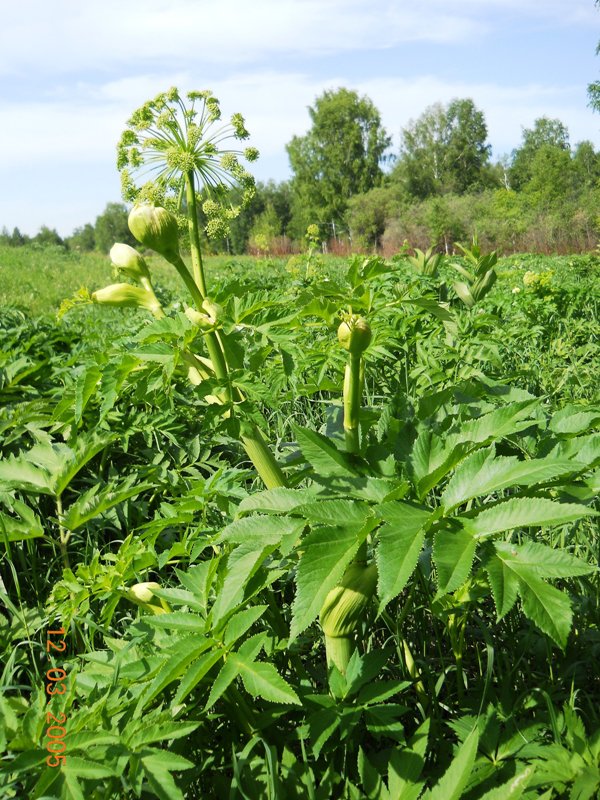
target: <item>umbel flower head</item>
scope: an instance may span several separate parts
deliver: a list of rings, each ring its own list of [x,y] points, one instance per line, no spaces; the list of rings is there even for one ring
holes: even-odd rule
[[[208,221],[206,227],[207,234],[216,238],[226,235],[229,223],[255,195],[254,179],[239,160],[255,161],[259,152],[253,147],[242,149],[228,147],[228,142],[246,140],[249,135],[241,115],[235,113],[228,123],[222,123],[219,101],[210,91],[190,91],[184,101],[175,87],[147,102],[132,114],[118,144],[117,166],[121,174],[123,198],[130,202],[148,201],[180,213],[184,202],[186,181],[191,180]]]

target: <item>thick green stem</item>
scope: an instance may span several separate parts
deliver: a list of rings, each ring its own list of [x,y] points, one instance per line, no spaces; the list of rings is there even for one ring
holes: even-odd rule
[[[190,246],[194,276],[191,275],[179,253],[170,253],[167,260],[174,265],[189,291],[197,308],[201,310],[206,294],[206,287],[200,245],[197,214],[197,207],[193,173],[187,173],[185,178]],[[282,471],[257,426],[251,422],[244,426],[241,437],[243,446],[267,488],[274,488],[286,486],[286,481]],[[224,349],[216,331],[208,331],[205,336],[206,343],[215,376],[226,385],[224,396],[220,398],[225,404],[242,397],[235,397],[229,382],[229,372]]]
[[[352,453],[358,453],[360,449],[359,430],[361,399],[362,390],[361,381],[361,356],[349,353],[345,372],[343,396],[344,414],[343,424],[345,433],[346,449]]]
[[[249,457],[252,461],[259,475],[268,489],[283,487],[287,485],[285,477],[279,465],[264,438],[259,428],[253,423],[248,423],[243,426],[241,437],[243,445]]]
[[[194,280],[202,295],[206,296],[207,292],[200,243],[197,210],[197,203],[196,198],[193,172],[187,172],[185,176],[186,199],[188,210],[188,225],[193,272]]]

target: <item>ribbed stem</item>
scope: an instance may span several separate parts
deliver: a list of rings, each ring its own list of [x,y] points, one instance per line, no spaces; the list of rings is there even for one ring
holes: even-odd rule
[[[253,463],[259,475],[268,489],[283,487],[287,485],[285,477],[279,465],[264,438],[259,428],[253,423],[249,423],[243,426],[241,437],[243,445],[249,457]]]
[[[169,254],[167,260],[174,265],[189,291],[198,309],[201,310],[204,299],[207,293],[201,252],[197,214],[197,207],[193,173],[189,172],[185,178],[188,224],[193,271],[193,278],[178,252]],[[280,467],[257,426],[247,422],[241,436],[242,444],[267,488],[274,488],[286,486],[286,480]],[[209,356],[217,379],[226,383],[225,394],[221,398],[225,404],[235,399],[242,399],[239,392],[234,396],[229,380],[229,372],[224,349],[216,331],[208,331],[205,336]]]
[[[361,399],[361,356],[349,353],[345,371],[343,395],[344,417],[343,425],[345,433],[346,449],[352,453],[358,453],[360,449],[359,430]]]
[[[196,198],[193,172],[187,172],[185,176],[186,199],[188,210],[188,225],[193,272],[194,280],[202,295],[206,296],[207,292],[200,243],[197,210],[197,203]]]

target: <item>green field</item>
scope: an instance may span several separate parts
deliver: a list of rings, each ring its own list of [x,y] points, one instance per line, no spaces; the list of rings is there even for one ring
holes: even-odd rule
[[[0,597],[2,798],[277,798],[390,798],[593,798],[600,788],[600,687],[597,668],[600,628],[598,493],[600,486],[600,259],[594,256],[513,256],[484,263],[497,278],[480,291],[469,258],[444,257],[430,275],[407,257],[314,260],[208,259],[205,267],[213,303],[198,323],[183,313],[190,301],[174,269],[155,256],[148,261],[162,316],[137,309],[81,305],[57,319],[59,305],[83,286],[92,291],[115,281],[108,257],[26,247],[0,249],[0,431]],[[352,314],[365,319],[373,335],[340,347],[336,330]],[[214,341],[228,354],[226,379],[215,370]],[[259,428],[269,453],[256,455]]]

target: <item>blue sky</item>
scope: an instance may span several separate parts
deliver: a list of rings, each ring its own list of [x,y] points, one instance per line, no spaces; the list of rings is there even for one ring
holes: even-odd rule
[[[594,54],[600,35],[600,10],[589,0],[251,0],[24,0],[3,5],[0,32],[0,225],[34,234],[43,223],[66,235],[97,216],[109,201],[121,200],[114,148],[127,118],[142,102],[175,84],[182,90],[209,88],[219,97],[224,115],[241,111],[262,158],[251,167],[258,180],[283,180],[290,176],[285,144],[309,128],[308,106],[325,90],[344,86],[372,98],[398,152],[401,129],[433,103],[469,96],[485,114],[494,159],[512,150],[521,140],[522,129],[541,116],[557,117],[568,127],[572,144],[587,138],[600,150],[600,117],[587,107],[586,85],[599,77],[600,57]]]

